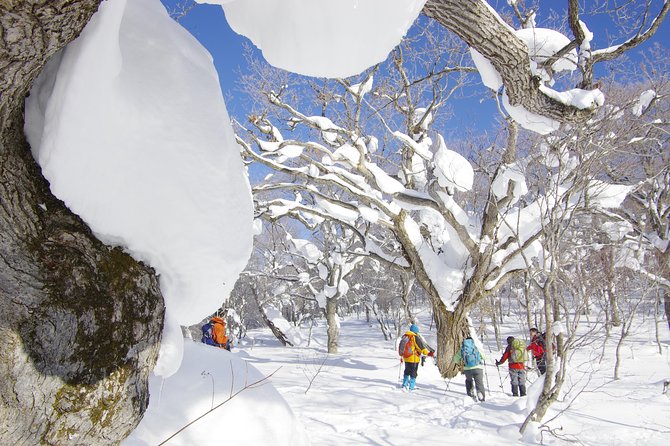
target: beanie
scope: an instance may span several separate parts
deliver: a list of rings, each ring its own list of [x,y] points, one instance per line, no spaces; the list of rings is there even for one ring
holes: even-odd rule
[[[416,324],[412,324],[409,329],[411,332],[419,334],[419,328]]]

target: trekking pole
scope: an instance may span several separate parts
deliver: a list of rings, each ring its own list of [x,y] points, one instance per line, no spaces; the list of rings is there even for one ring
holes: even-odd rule
[[[398,380],[398,384],[399,388],[401,386],[402,370],[402,366],[403,362],[401,357],[399,363]]]
[[[449,379],[445,379],[446,383],[446,388],[444,393],[446,394],[449,389],[451,378],[447,378]]]
[[[488,376],[487,370],[487,366],[485,361],[483,361],[484,365],[484,369],[486,381],[487,388],[489,395],[489,397],[491,393],[490,388]]]
[[[504,389],[503,386],[503,382],[500,372],[499,367],[500,366],[496,365],[496,368],[498,372],[500,383],[500,388],[503,389]]]

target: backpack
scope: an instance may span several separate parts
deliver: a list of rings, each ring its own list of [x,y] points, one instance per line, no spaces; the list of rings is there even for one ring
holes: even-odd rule
[[[212,322],[208,322],[201,327],[202,333],[202,335],[201,342],[210,345],[216,345],[212,336]]]
[[[527,359],[526,348],[525,343],[520,339],[514,339],[510,347],[510,363],[525,363]]]
[[[461,350],[461,356],[463,361],[464,367],[473,367],[477,366],[481,364],[482,360],[481,356],[472,339],[466,339],[463,343]]]
[[[407,334],[404,334],[401,339],[399,345],[398,350],[398,354],[404,358],[411,358],[414,354],[414,343],[415,345],[414,337]]]

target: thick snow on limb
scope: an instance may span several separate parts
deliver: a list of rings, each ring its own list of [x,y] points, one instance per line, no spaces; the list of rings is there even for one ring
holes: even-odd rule
[[[200,0],[196,2],[222,5],[228,22],[234,31],[249,38],[262,51],[265,58],[272,65],[300,74],[321,77],[348,77],[358,74],[369,67],[386,59],[389,52],[399,43],[421,11],[426,0]]]
[[[166,306],[166,324],[157,373],[171,374],[181,361],[181,325],[193,324],[215,311],[227,297],[251,252],[252,208],[250,189],[239,154],[210,55],[191,35],[170,18],[158,0],[110,0],[103,3],[79,38],[69,45],[36,82],[26,106],[26,132],[35,157],[50,183],[52,192],[85,221],[102,241],[122,247],[137,259],[150,264],[159,275]]]

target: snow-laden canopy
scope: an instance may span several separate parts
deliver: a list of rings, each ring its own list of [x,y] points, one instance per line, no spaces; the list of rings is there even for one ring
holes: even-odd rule
[[[389,52],[399,43],[421,11],[426,0],[196,0],[197,2],[222,5],[228,22],[234,31],[249,38],[263,53],[266,60],[274,66],[305,75],[320,77],[348,77],[358,74],[369,67],[386,59]]]
[[[103,242],[122,247],[134,257],[151,265],[159,275],[166,306],[165,328],[157,373],[168,375],[175,371],[181,360],[182,338],[179,326],[196,323],[216,310],[227,297],[250,254],[252,237],[252,204],[249,184],[244,171],[210,55],[190,34],[170,18],[158,0],[110,0],[103,3],[79,37],[52,61],[37,81],[26,104],[26,133],[36,159],[50,183],[52,192],[85,221]]]

